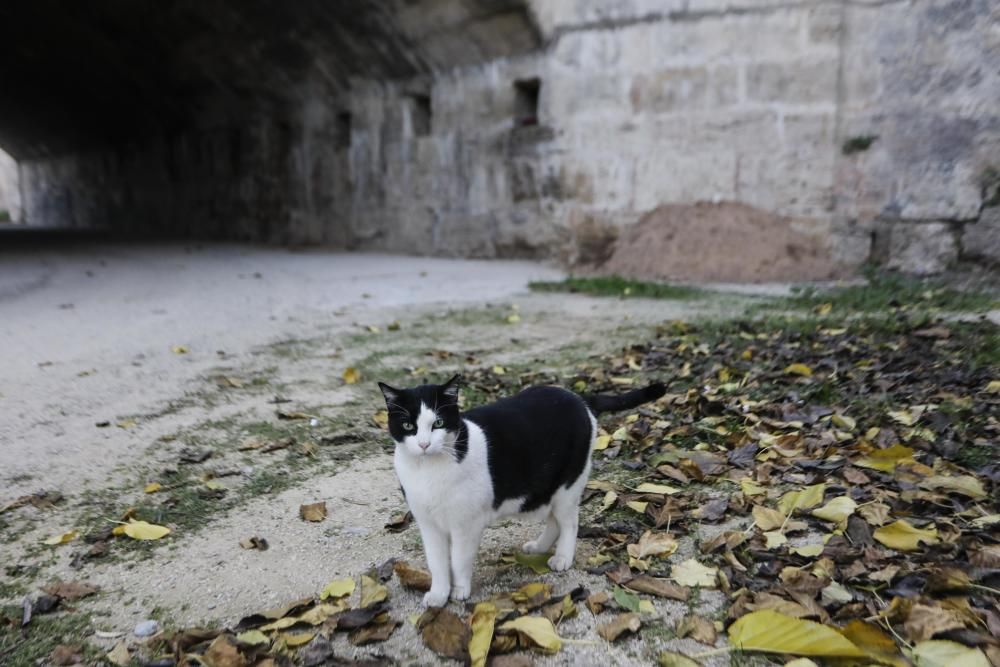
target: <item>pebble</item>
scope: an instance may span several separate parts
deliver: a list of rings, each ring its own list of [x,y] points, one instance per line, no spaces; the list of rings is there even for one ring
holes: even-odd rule
[[[159,623],[155,620],[146,620],[138,623],[134,630],[134,634],[138,637],[146,637],[151,636],[157,632],[159,628]]]

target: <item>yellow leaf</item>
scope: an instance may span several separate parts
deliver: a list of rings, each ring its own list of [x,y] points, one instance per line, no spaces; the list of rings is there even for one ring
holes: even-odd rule
[[[745,496],[754,496],[766,494],[766,490],[763,486],[749,478],[740,479],[741,490]]]
[[[386,600],[388,596],[388,589],[370,577],[362,575],[361,580],[361,596],[360,607],[365,608],[377,603]]]
[[[775,549],[787,543],[787,537],[779,530],[773,530],[775,531],[764,532],[763,534],[766,540],[766,547],[769,551]]]
[[[378,410],[372,417],[372,421],[379,427],[385,429],[388,425],[388,414],[387,410]]]
[[[595,440],[594,449],[599,451],[600,450],[605,450],[609,446],[611,439],[611,435],[600,435]]]
[[[496,365],[492,367],[492,372],[497,375],[504,375],[506,374],[506,370],[503,366],[497,365]]]
[[[814,622],[798,619],[770,610],[759,610],[741,617],[729,628],[729,641],[740,650],[811,656],[848,657],[864,657],[864,653],[855,645],[834,629]]]
[[[790,547],[789,552],[808,558],[815,557],[821,554],[824,549],[824,545],[820,543],[815,544],[808,544],[796,547]]]
[[[908,667],[909,663],[899,655],[899,651],[893,638],[882,631],[879,627],[861,620],[851,620],[840,632],[853,643],[871,659],[875,660],[880,664],[896,667]]]
[[[264,633],[259,630],[250,630],[236,635],[236,640],[242,643],[257,646],[255,645],[269,644],[270,640]]]
[[[813,310],[817,315],[824,316],[830,313],[833,307],[833,303],[827,302],[816,306]]]
[[[848,496],[840,496],[829,501],[823,506],[812,511],[812,515],[822,519],[836,523],[838,527],[842,529],[846,528],[847,521],[857,508],[857,504],[853,499]]]
[[[506,322],[511,324],[515,324],[520,322],[521,318],[518,314],[514,313],[506,317]]]
[[[929,545],[939,543],[936,527],[932,526],[927,529],[920,529],[916,528],[904,520],[898,520],[893,523],[876,529],[872,535],[876,540],[893,549],[904,551],[918,550],[920,541]]]
[[[398,331],[401,329],[401,325],[399,321],[395,320],[387,326],[387,330],[392,331]]]
[[[330,582],[322,591],[320,595],[320,599],[324,600],[328,598],[338,598],[350,595],[354,592],[356,586],[355,581],[351,578],[345,578]]]
[[[680,492],[680,489],[666,485],[650,483],[641,483],[635,490],[636,492],[641,493],[666,494],[669,495]]]
[[[211,490],[217,490],[226,489],[225,485],[217,480],[211,479],[205,482],[205,486]]]
[[[342,376],[345,383],[348,384],[356,384],[360,380],[361,376],[360,372],[356,368],[352,367],[347,367],[344,372]]]
[[[369,325],[365,328],[371,333],[375,333],[376,334],[380,332],[380,328],[374,325]]]
[[[884,472],[892,472],[895,468],[897,464],[914,462],[912,455],[914,450],[899,444],[897,444],[885,449],[876,449],[866,456],[854,461],[854,465],[877,470]]]
[[[631,501],[626,503],[626,506],[636,512],[641,514],[645,512],[648,503],[643,501]]]
[[[282,634],[280,637],[286,646],[291,647],[297,647],[308,643],[316,636],[316,632],[304,632],[300,633]]]
[[[636,544],[628,544],[627,551],[631,557],[638,559],[643,559],[649,556],[668,556],[674,553],[678,547],[678,543],[671,536],[666,533],[656,533],[646,530]]]
[[[71,530],[62,534],[45,539],[43,543],[52,546],[61,545],[69,542],[75,539],[79,536],[79,532],[75,530]]]
[[[1000,380],[991,380],[986,386],[984,391],[987,393],[1000,394]]]
[[[779,501],[778,506],[780,511],[787,516],[797,509],[808,509],[816,506],[822,503],[825,490],[825,483],[815,484],[798,491],[789,492],[783,495]]]
[[[162,489],[162,485],[157,482],[153,482],[145,485],[144,491],[146,494],[150,494],[158,492]]]
[[[162,538],[171,532],[168,528],[143,521],[132,521],[125,525],[123,530],[124,534],[133,539],[140,540],[157,540]]]
[[[945,640],[929,640],[918,643],[909,654],[916,667],[990,667],[990,662],[979,648],[970,648],[956,642]]]
[[[839,428],[849,431],[854,431],[856,428],[856,420],[845,415],[837,414],[834,414],[831,419],[832,423]]]
[[[763,531],[769,531],[780,527],[785,523],[786,515],[782,512],[759,505],[755,505],[752,510],[752,515],[756,524]]]
[[[605,495],[602,503],[602,507],[601,511],[605,511],[615,504],[618,498],[618,494],[613,491],[608,491]]]
[[[671,578],[679,584],[683,586],[698,586],[704,588],[715,588],[719,569],[705,566],[693,559],[689,559],[672,567],[671,572]]]
[[[702,667],[700,663],[682,654],[669,651],[662,651],[657,658],[657,667]]]
[[[490,602],[481,602],[476,605],[470,621],[472,633],[468,648],[473,667],[484,667],[492,640],[497,612],[496,606]]]
[[[628,439],[627,431],[625,427],[621,427],[614,431],[611,436],[612,440],[619,441],[624,441]]]
[[[551,622],[547,618],[536,616],[522,616],[499,626],[500,631],[515,631],[526,637],[535,645],[544,651],[554,653],[560,650],[562,643]]]
[[[787,374],[791,374],[806,377],[810,377],[814,374],[812,368],[805,364],[799,363],[795,363],[786,367],[783,371]]]
[[[933,490],[940,489],[960,494],[975,499],[980,499],[985,498],[987,494],[979,480],[971,475],[953,476],[934,475],[918,482],[921,488]]]
[[[127,643],[123,640],[118,642],[112,650],[106,654],[106,659],[110,662],[121,667],[126,667],[130,664],[132,659],[127,647]]]
[[[185,346],[180,345],[171,347],[171,351],[176,354],[187,354],[190,350]]]

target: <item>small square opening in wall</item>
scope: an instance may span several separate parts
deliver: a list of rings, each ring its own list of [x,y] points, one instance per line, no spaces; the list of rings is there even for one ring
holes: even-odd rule
[[[339,149],[349,148],[351,144],[352,120],[352,114],[347,111],[342,111],[337,114],[335,124],[335,146]]]
[[[520,126],[532,126],[538,124],[541,81],[538,77],[514,81],[515,95],[515,125]]]
[[[409,108],[413,135],[419,137],[428,136],[431,131],[432,111],[431,100],[430,95],[416,94],[409,96]]]

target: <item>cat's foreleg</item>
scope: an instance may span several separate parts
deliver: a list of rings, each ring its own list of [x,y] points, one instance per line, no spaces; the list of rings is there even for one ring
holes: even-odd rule
[[[449,563],[449,539],[447,533],[435,526],[427,524],[422,524],[418,521],[426,558],[432,581],[430,590],[425,595],[423,599],[424,606],[433,607],[441,607],[446,605],[451,589],[451,575]]]
[[[537,539],[525,543],[522,547],[523,552],[529,554],[545,553],[549,551],[555,543],[560,533],[559,526],[554,514],[550,513],[547,519],[546,525],[542,533]]]
[[[453,532],[451,536],[451,557],[453,580],[452,578],[451,598],[455,600],[467,600],[471,594],[471,587],[472,577],[475,561],[484,527],[476,525],[463,527],[462,530]]]

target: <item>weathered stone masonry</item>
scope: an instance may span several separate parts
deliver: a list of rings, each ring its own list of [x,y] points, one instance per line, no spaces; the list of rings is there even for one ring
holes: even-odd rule
[[[25,215],[30,223],[111,227],[117,231],[339,245],[413,253],[590,259],[616,231],[664,204],[733,201],[772,213],[822,242],[829,262],[849,269],[871,260],[920,274],[940,270],[961,256],[1000,262],[996,186],[1000,161],[1000,10],[992,0],[538,0],[523,2],[423,0],[393,3],[369,16],[325,16],[327,22],[285,17],[287,40],[230,34],[218,49],[193,37],[181,42],[164,79],[189,104],[166,132],[156,121],[94,146],[74,139],[56,151],[20,146]],[[252,32],[254,3],[223,10],[187,8],[202,19]],[[198,70],[196,94],[179,84]]]

